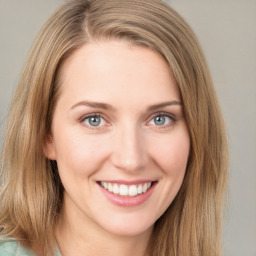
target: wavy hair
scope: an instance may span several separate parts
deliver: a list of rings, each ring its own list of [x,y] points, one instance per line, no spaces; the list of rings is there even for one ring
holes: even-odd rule
[[[60,68],[65,60],[77,49],[89,42],[112,40],[123,40],[135,45],[148,47],[161,55],[170,67],[178,84],[184,108],[184,112],[191,140],[191,147],[188,165],[182,186],[175,199],[164,214],[156,222],[148,248],[150,256],[196,256],[200,255],[221,256],[221,232],[222,210],[226,192],[228,161],[228,151],[224,124],[211,77],[204,55],[194,33],[189,26],[178,13],[161,0],[70,0],[61,6],[50,18],[43,27],[35,41],[25,66],[10,108],[1,159],[0,224],[0,234],[13,237],[41,255],[51,255],[54,247],[54,225],[61,209],[63,197],[63,189],[55,162],[52,162],[45,157],[43,149],[46,138],[50,132],[53,113],[60,90]]]

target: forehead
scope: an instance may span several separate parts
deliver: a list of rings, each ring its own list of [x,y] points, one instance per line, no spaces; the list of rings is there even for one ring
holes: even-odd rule
[[[125,101],[129,98],[135,100],[136,98],[147,97],[147,99],[160,97],[164,100],[170,100],[170,96],[179,100],[179,92],[177,84],[173,75],[169,67],[163,58],[158,54],[152,50],[146,47],[136,46],[124,42],[114,41],[109,42],[91,43],[83,46],[72,54],[63,64],[60,75],[61,79],[61,92],[70,96],[91,98],[102,101],[108,100],[113,96],[117,96]]]

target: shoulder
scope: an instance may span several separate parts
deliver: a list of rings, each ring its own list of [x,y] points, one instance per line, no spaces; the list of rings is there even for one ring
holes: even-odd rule
[[[25,248],[21,245],[14,239],[10,238],[5,238],[1,236],[0,237],[0,255],[9,256],[36,256],[34,253],[29,250]]]

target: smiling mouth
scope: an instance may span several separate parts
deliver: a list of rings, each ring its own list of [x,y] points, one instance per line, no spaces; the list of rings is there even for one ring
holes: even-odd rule
[[[99,184],[99,185],[109,192],[114,193],[112,194],[118,195],[122,197],[133,197],[146,193],[152,186],[157,181],[150,182],[146,182],[138,184],[135,185],[135,184],[130,185],[114,183],[101,181],[97,183]]]

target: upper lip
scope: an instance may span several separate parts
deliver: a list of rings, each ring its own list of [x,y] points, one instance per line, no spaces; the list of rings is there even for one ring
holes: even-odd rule
[[[114,183],[118,184],[133,185],[146,183],[150,183],[158,181],[156,179],[152,180],[154,179],[142,179],[144,180],[140,179],[142,180],[135,180],[131,181],[125,180],[99,180],[96,182],[102,182],[111,183],[115,184]]]

